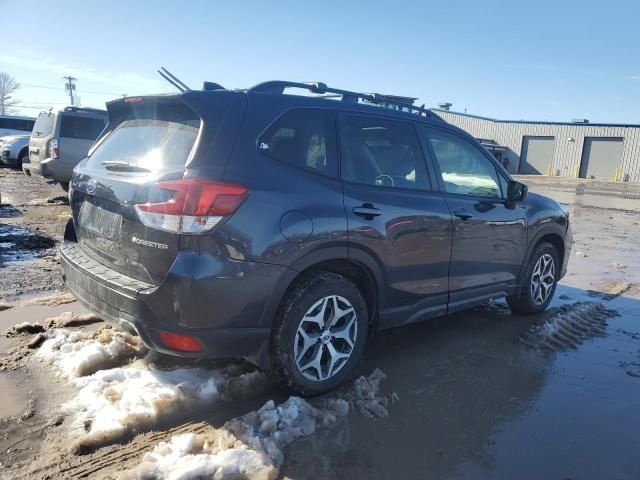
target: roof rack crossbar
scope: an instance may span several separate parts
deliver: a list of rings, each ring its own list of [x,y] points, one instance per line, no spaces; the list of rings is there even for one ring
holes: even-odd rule
[[[184,92],[184,88],[170,78],[170,77],[160,70],[157,70],[157,74],[158,73],[168,82],[176,88],[179,90],[177,91]]]
[[[313,93],[322,95],[328,93],[342,96],[342,102],[357,103],[359,99],[366,103],[403,109],[408,109],[411,113],[415,113],[426,116],[430,116],[431,112],[423,106],[419,107],[413,104],[416,98],[412,97],[405,97],[393,95],[386,95],[375,93],[363,93],[351,91],[328,87],[325,83],[319,82],[296,82],[277,80],[260,83],[250,88],[249,87],[248,92],[283,94],[286,88],[296,88],[305,89]]]
[[[183,88],[183,91],[191,91],[191,89],[183,82],[164,67],[160,67],[160,70],[167,76],[172,80]]]

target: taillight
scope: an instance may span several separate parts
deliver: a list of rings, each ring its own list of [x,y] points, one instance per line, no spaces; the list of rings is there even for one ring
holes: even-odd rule
[[[247,189],[241,185],[211,181],[197,178],[156,182],[151,188],[172,191],[170,199],[159,202],[149,202],[136,205],[135,208],[142,223],[149,227],[176,233],[196,234],[205,232],[210,230],[224,218],[233,214],[246,198],[248,194]]]
[[[59,157],[59,146],[58,139],[51,139],[49,143],[49,157],[54,159],[58,159]]]

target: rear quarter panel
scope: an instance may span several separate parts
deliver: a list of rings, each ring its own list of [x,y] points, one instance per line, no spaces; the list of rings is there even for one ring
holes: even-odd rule
[[[258,140],[262,132],[283,113],[292,108],[317,108],[317,102],[307,102],[306,98],[255,94],[248,96],[248,109],[242,129],[224,173],[224,180],[245,185],[249,190],[249,196],[241,207],[216,234],[216,238],[224,252],[231,258],[277,264],[289,267],[293,265],[301,258],[323,248],[337,249],[337,253],[347,259],[347,226],[344,208],[342,185],[339,179],[331,178],[283,163],[268,156],[258,150]]]

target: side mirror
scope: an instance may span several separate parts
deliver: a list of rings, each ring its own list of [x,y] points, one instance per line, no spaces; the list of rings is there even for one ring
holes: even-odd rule
[[[507,191],[506,205],[510,208],[514,208],[516,203],[525,200],[528,191],[528,187],[524,184],[513,180],[510,180],[508,184]]]

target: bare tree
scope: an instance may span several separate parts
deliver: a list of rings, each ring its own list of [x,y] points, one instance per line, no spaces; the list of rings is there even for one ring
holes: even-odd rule
[[[12,76],[5,72],[0,72],[0,115],[6,115],[11,113],[15,110],[14,108],[19,102],[12,98],[12,93],[16,91],[20,86],[20,85]]]

